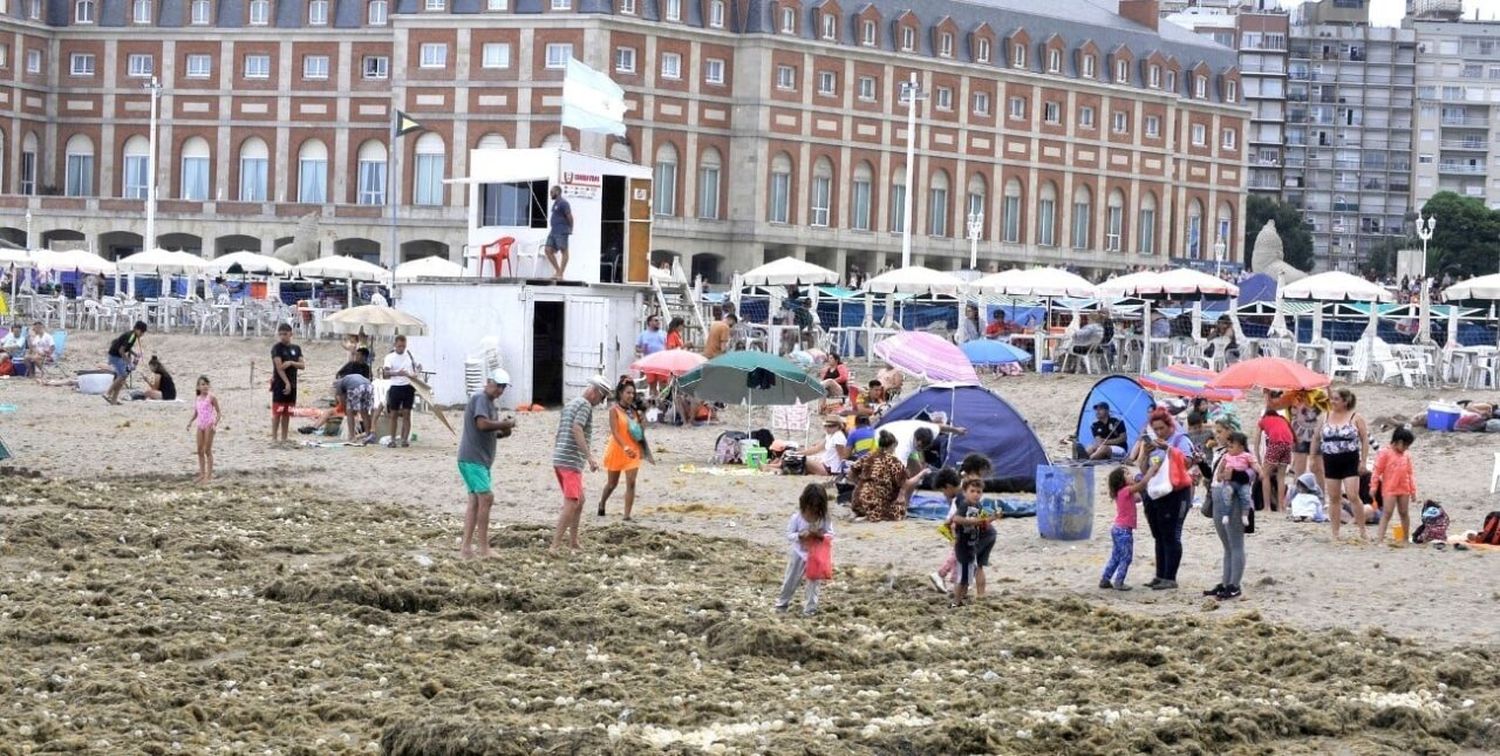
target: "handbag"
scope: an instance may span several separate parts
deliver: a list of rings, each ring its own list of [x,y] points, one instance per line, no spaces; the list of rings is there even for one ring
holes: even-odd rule
[[[1177,448],[1173,447],[1168,449],[1169,454],[1166,466],[1170,467],[1170,476],[1173,490],[1187,488],[1192,485],[1192,479],[1188,469],[1186,456]]]
[[[831,551],[832,537],[825,535],[821,537],[810,538],[807,548],[808,556],[806,562],[804,577],[808,580],[826,581],[831,579],[833,575],[833,569]]]
[[[1147,483],[1146,492],[1151,499],[1160,499],[1170,495],[1175,488],[1172,479],[1170,459],[1172,450],[1168,450],[1168,454]]]

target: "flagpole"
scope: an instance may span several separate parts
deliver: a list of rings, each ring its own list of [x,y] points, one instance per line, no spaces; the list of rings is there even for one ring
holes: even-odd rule
[[[389,138],[389,162],[387,174],[387,200],[389,207],[388,254],[383,256],[393,271],[399,259],[399,251],[397,247],[397,233],[398,195],[399,185],[397,177],[399,162],[398,140],[400,119],[399,112],[393,109]]]

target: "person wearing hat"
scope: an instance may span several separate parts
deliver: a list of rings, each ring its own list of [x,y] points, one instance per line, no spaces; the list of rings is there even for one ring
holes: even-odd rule
[[[1103,460],[1120,459],[1124,458],[1127,441],[1126,425],[1122,419],[1112,416],[1109,405],[1103,401],[1094,405],[1095,420],[1090,427],[1093,441],[1085,450],[1087,460]]]
[[[585,463],[590,471],[599,470],[599,463],[591,448],[593,408],[609,398],[612,388],[610,382],[602,376],[596,375],[589,380],[583,394],[575,398],[562,410],[554,443],[552,462],[564,499],[553,541],[548,553],[556,553],[564,538],[568,537],[570,548],[579,548],[578,528],[584,494],[582,473]]]
[[[812,475],[824,475],[835,476],[843,473],[850,455],[850,446],[844,431],[844,421],[837,415],[824,416],[823,425],[825,436],[823,440],[805,449],[806,473]]]
[[[464,412],[463,425],[458,452],[458,468],[469,496],[460,547],[460,558],[472,558],[477,544],[478,557],[489,557],[488,525],[493,499],[491,480],[491,469],[494,459],[496,440],[510,436],[514,426],[513,417],[498,418],[495,402],[509,386],[510,378],[506,370],[498,369],[488,376],[484,388],[470,397]]]

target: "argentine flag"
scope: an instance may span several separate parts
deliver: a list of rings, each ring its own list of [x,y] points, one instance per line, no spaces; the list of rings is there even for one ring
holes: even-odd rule
[[[624,118],[626,112],[623,89],[605,74],[595,70],[575,59],[570,58],[567,65],[562,94],[562,125],[580,130],[610,134],[623,137],[626,133]]]

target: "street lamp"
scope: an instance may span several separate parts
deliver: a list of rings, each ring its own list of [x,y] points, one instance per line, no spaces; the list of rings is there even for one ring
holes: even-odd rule
[[[148,251],[156,247],[155,222],[157,185],[156,176],[158,103],[161,93],[162,87],[157,77],[153,76],[145,86],[151,94],[148,145],[148,165],[146,211],[146,231],[142,251]]]
[[[26,229],[25,245],[27,250],[31,250],[35,247],[32,242],[32,213],[29,208],[25,213]]]
[[[970,269],[977,271],[977,246],[982,234],[984,223],[984,215],[982,211],[976,209],[967,215],[967,226],[968,236],[971,243]]]
[[[912,72],[908,81],[901,83],[901,92],[907,103],[906,190],[906,195],[903,207],[902,268],[909,267],[911,263],[913,208],[915,180],[915,126],[916,102],[926,97],[919,84],[916,72]]]
[[[1215,261],[1215,268],[1216,276],[1222,276],[1222,265],[1227,249],[1227,244],[1222,234],[1217,234],[1217,239],[1214,245]]]
[[[1430,307],[1430,281],[1427,275],[1428,253],[1428,244],[1434,233],[1436,222],[1435,215],[1423,218],[1419,215],[1417,226],[1417,233],[1423,244],[1422,255],[1419,268],[1421,280],[1420,301],[1419,305],[1425,313]],[[1431,343],[1431,334],[1425,330],[1417,336],[1420,342]]]

